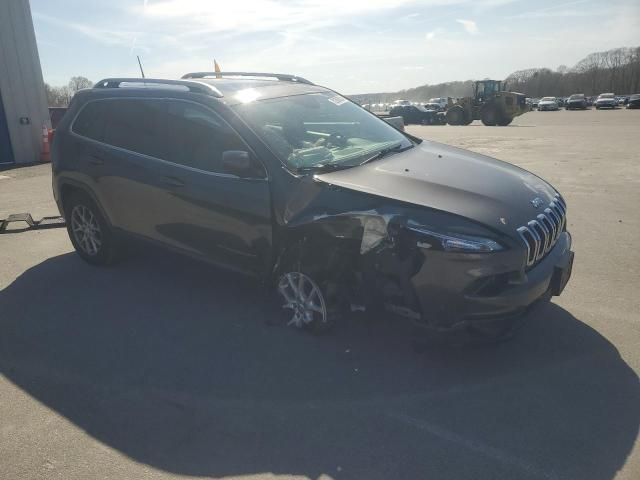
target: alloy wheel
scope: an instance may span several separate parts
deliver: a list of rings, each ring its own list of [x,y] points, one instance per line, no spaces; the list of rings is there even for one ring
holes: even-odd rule
[[[285,301],[283,308],[293,310],[292,318],[288,323],[289,326],[301,328],[314,323],[319,324],[327,324],[327,311],[325,301],[322,292],[317,284],[308,276],[300,272],[289,272],[281,277],[278,286],[278,291],[283,297]]]
[[[102,245],[102,236],[99,224],[96,217],[90,209],[84,205],[75,205],[72,210],[71,215],[71,228],[76,242],[83,252],[90,256],[96,256],[99,252]]]

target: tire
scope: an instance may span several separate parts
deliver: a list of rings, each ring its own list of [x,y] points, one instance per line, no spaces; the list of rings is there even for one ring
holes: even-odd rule
[[[502,117],[498,123],[496,123],[500,126],[507,126],[511,124],[513,120],[513,118],[507,117],[508,118]]]
[[[464,110],[459,106],[454,106],[447,110],[446,115],[446,122],[450,125],[462,125],[464,122]]]
[[[489,107],[482,110],[481,115],[481,119],[482,123],[486,126],[495,126],[498,121],[498,112],[493,108]]]
[[[116,248],[114,235],[111,227],[102,214],[95,202],[86,194],[77,192],[71,195],[65,202],[65,215],[67,230],[71,241],[76,251],[81,258],[89,264],[102,266],[112,264],[116,258]]]
[[[279,278],[276,286],[277,292],[285,302],[282,306],[285,311],[290,311],[286,325],[315,334],[325,333],[335,327],[344,310],[339,299],[337,286],[327,282],[322,273],[318,272],[314,274],[303,269],[286,268]]]

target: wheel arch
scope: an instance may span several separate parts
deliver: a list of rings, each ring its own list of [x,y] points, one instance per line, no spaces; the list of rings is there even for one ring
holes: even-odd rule
[[[104,219],[108,222],[109,226],[113,226],[112,221],[93,190],[81,182],[76,181],[68,178],[64,178],[59,181],[59,186],[58,190],[59,194],[59,204],[61,212],[65,217],[66,213],[66,207],[69,200],[74,195],[79,194],[88,196],[95,204],[100,211]]]

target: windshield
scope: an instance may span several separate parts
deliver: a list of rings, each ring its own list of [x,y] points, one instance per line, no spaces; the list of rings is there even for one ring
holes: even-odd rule
[[[604,99],[610,98],[614,98],[614,95],[612,94],[602,94],[598,97]]]
[[[570,96],[570,100],[575,100],[584,98],[584,95],[582,94],[575,94]]]
[[[355,166],[385,150],[410,148],[413,144],[405,136],[383,121],[336,93],[328,92],[301,95],[256,101],[238,105],[233,107],[289,169],[300,171],[318,168],[346,168]]]
[[[554,97],[543,97],[541,101],[554,101],[557,99]]]

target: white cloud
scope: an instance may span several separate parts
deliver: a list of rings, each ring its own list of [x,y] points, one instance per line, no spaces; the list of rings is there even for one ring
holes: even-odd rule
[[[466,31],[470,34],[477,34],[479,30],[478,29],[476,22],[472,20],[460,19],[455,20],[462,25]]]
[[[304,25],[308,31],[330,24],[345,23],[366,14],[383,11],[418,2],[417,0],[321,0],[300,0],[295,2],[283,3],[272,0],[255,0],[224,2],[215,2],[208,0],[163,0],[147,3],[145,7],[132,7],[134,12],[142,15],[150,20],[182,23],[186,31],[190,28],[198,33],[209,33],[239,31],[246,33],[254,31],[267,31],[280,29],[295,25],[299,26]]]

